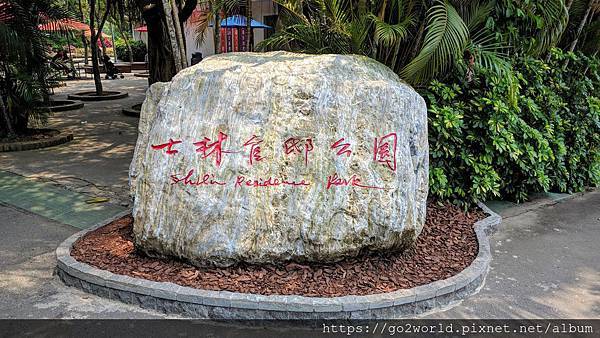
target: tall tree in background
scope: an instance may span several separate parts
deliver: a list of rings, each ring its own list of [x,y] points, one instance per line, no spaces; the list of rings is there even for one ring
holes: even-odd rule
[[[170,81],[175,74],[187,65],[187,57],[185,51],[185,42],[183,38],[183,30],[184,24],[192,14],[197,4],[197,0],[135,0],[138,7],[147,26],[148,34],[149,83]]]
[[[102,35],[102,30],[110,12],[112,4],[112,0],[106,0],[104,12],[100,18],[96,18],[96,7],[98,3],[97,0],[89,0],[90,12],[90,39],[93,73],[96,95],[100,96],[103,95],[103,90],[100,73],[99,66],[98,43],[99,39]]]
[[[88,60],[88,45],[84,30],[81,33],[81,38],[84,50],[84,64],[86,64],[87,66]],[[82,2],[82,0],[78,0],[78,6],[80,17],[81,22],[84,23],[86,22],[85,13]]]
[[[129,6],[129,2],[125,0],[117,0],[113,8],[114,8],[111,14],[111,21],[114,25],[111,27],[116,27],[127,49],[130,56],[130,62],[133,62],[133,52],[131,46],[129,34],[125,33],[125,29],[127,21],[131,22],[131,18],[126,19],[126,13],[131,13]]]
[[[246,42],[245,50],[250,52],[251,50],[251,46],[253,47],[251,43],[252,39],[253,39],[252,32],[251,22],[252,20],[252,5],[251,0],[246,0],[246,33],[245,31],[246,37],[245,36]]]

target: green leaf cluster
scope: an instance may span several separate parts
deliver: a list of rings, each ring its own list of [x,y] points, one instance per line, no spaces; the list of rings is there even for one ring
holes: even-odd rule
[[[559,49],[552,49],[546,61],[529,56],[517,57],[513,60],[511,77],[483,68],[467,82],[460,72],[444,83],[433,80],[424,93],[429,107],[430,179],[430,194],[435,198],[466,206],[478,201],[497,198],[523,201],[532,193],[541,191],[570,192],[580,191],[589,186],[599,186],[600,179],[600,61],[580,54],[566,53]]]
[[[126,62],[134,61],[135,62],[144,62],[147,51],[146,44],[140,40],[136,40],[134,41],[130,41],[130,45],[133,56],[133,60],[131,57],[128,49],[126,45],[123,41],[118,41],[115,45],[117,56],[119,60]]]

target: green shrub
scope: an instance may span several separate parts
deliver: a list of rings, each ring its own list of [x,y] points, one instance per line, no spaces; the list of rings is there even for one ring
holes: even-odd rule
[[[600,184],[600,84],[598,60],[553,49],[550,54],[548,62],[530,57],[517,58],[513,62],[514,76],[503,76],[485,71],[478,72],[469,83],[457,76],[451,85],[432,81],[425,94],[429,109],[430,175],[430,192],[433,197],[464,205],[480,200],[498,198],[524,201],[530,193],[542,191],[571,192]]]
[[[141,62],[145,61],[145,57],[147,50],[145,43],[142,41],[139,40],[135,41],[130,41],[130,43],[133,55],[133,61],[137,62]],[[130,62],[131,58],[129,54],[129,51],[125,43],[119,40],[115,45],[118,59],[125,62]]]

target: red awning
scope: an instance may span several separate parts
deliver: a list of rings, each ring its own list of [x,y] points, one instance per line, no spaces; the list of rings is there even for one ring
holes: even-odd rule
[[[147,32],[147,26],[141,26],[134,29],[134,30],[138,32]]]
[[[68,19],[63,19],[54,21],[39,25],[38,28],[45,31],[57,31],[62,30],[60,31],[72,30],[83,31],[91,29],[87,24],[74,20],[66,18]]]

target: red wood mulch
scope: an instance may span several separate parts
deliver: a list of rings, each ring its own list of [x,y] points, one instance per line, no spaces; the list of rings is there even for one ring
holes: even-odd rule
[[[260,266],[244,264],[226,268],[199,268],[177,260],[160,259],[148,257],[136,251],[132,241],[132,217],[127,216],[88,234],[75,243],[71,255],[77,260],[114,273],[203,289],[272,295],[335,296],[375,294],[413,287],[453,276],[468,266],[478,254],[478,245],[472,224],[486,216],[479,210],[466,213],[454,206],[428,203],[426,224],[414,247],[401,254],[384,255],[380,254],[371,254],[330,264],[303,264],[291,263],[281,266]]]

